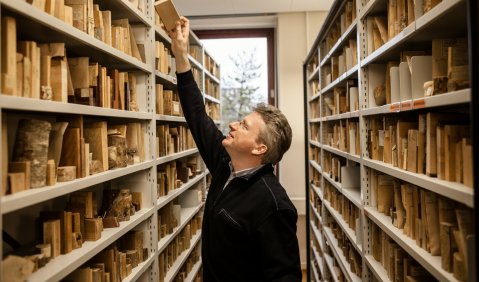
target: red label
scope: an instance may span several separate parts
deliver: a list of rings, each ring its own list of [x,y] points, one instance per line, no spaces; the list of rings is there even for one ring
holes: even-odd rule
[[[414,101],[414,108],[416,109],[420,109],[425,107],[425,99],[423,98],[415,100]]]

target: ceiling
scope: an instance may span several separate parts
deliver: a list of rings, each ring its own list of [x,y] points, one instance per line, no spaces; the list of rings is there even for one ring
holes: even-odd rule
[[[173,0],[173,2],[180,14],[189,17],[197,17],[206,16],[210,17],[215,16],[229,16],[270,14],[290,12],[319,11],[327,11],[334,0]]]

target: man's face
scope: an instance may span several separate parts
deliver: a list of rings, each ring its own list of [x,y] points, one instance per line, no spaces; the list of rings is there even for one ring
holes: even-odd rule
[[[259,135],[265,124],[260,114],[253,112],[246,116],[245,116],[243,120],[230,123],[230,132],[222,142],[223,145],[230,155],[231,156],[237,154],[252,154],[254,149],[258,147],[261,143],[259,141]]]

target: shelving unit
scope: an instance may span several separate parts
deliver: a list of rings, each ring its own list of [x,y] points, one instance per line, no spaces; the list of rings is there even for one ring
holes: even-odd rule
[[[342,1],[333,1],[329,14],[303,64],[304,94],[305,108],[307,119],[305,123],[306,166],[306,194],[309,205],[307,221],[310,227],[307,239],[309,252],[307,261],[311,263],[317,261],[318,252],[312,245],[315,240],[331,247],[333,258],[325,252],[321,271],[328,268],[333,281],[337,280],[333,267],[336,260],[344,277],[347,281],[392,281],[381,263],[375,260],[373,255],[372,224],[381,230],[411,258],[431,276],[441,281],[460,281],[452,274],[441,267],[441,256],[434,256],[414,239],[392,224],[392,216],[378,212],[378,184],[373,176],[379,173],[404,186],[418,187],[419,196],[428,193],[449,203],[457,210],[463,210],[470,215],[474,210],[474,189],[464,182],[464,176],[458,176],[458,182],[438,178],[434,173],[426,176],[426,157],[423,172],[416,173],[414,169],[383,160],[384,132],[391,129],[390,134],[396,134],[397,121],[418,122],[418,118],[432,112],[445,115],[443,124],[448,124],[447,115],[466,115],[470,113],[471,89],[467,87],[460,89],[451,88],[445,93],[421,97],[413,95],[413,90],[409,90],[410,97],[389,100],[384,104],[376,104],[373,91],[382,84],[389,88],[387,80],[390,75],[387,64],[407,56],[403,51],[425,51],[426,56],[432,54],[432,40],[446,38],[463,38],[468,36],[467,15],[467,5],[466,0],[442,1],[424,12],[422,4],[427,1],[413,2],[415,18],[400,26],[392,24],[393,29],[387,30],[391,27],[389,9],[400,9],[386,0],[372,0]],[[357,238],[341,215],[327,199],[325,190],[333,189],[360,210],[359,218],[361,238]],[[354,277],[338,247],[331,229],[327,227],[331,221],[344,233],[362,259],[362,277]],[[356,188],[343,188],[339,179],[343,177],[330,173],[334,169],[340,170],[343,166],[360,166],[360,176]],[[385,20],[386,39],[380,36],[373,40],[374,28],[379,28],[381,18]],[[316,269],[309,272],[308,281],[314,281],[318,274]],[[351,47],[358,51],[353,54],[356,64],[349,58],[341,57],[350,55]],[[349,147],[357,143],[359,137],[359,151],[349,151]],[[351,130],[347,124],[359,122],[359,126]],[[315,207],[318,197],[323,208],[319,211]],[[397,203],[392,202],[391,209],[395,212]],[[350,6],[353,5],[354,12],[350,17]],[[462,119],[458,124],[470,125]],[[409,142],[407,136],[399,140]],[[378,144],[375,137],[382,136]],[[467,268],[474,267],[469,261]],[[408,129],[419,130],[417,126]],[[352,47],[349,42],[357,42]],[[379,39],[384,41],[378,46]],[[384,69],[384,74],[377,72]]]
[[[105,68],[107,77],[113,82],[113,69],[136,78],[135,84],[125,80],[125,102],[118,108],[114,104],[99,106],[100,95],[85,104],[29,98],[21,92],[13,96],[0,90],[0,121],[8,125],[0,134],[3,155],[0,178],[3,192],[6,187],[8,163],[12,160],[18,121],[23,118],[45,120],[51,123],[65,120],[79,122],[83,139],[83,125],[95,121],[105,121],[107,126],[137,124],[139,128],[138,137],[144,150],[142,156],[125,166],[92,174],[88,173],[73,180],[28,190],[0,195],[1,225],[2,231],[23,246],[42,243],[43,235],[37,218],[41,211],[64,210],[73,192],[91,191],[95,193],[97,210],[101,207],[104,190],[128,188],[132,192],[141,192],[141,209],[127,220],[119,222],[119,227],[102,229],[100,240],[84,241],[81,247],[52,259],[29,277],[27,281],[59,281],[70,275],[81,267],[88,266],[93,258],[131,232],[143,232],[143,248],[148,254],[122,281],[159,281],[159,255],[180,233],[194,216],[201,217],[204,201],[195,206],[183,203],[186,193],[197,191],[204,196],[208,190],[207,172],[199,157],[198,149],[186,145],[160,156],[158,150],[159,131],[164,124],[177,128],[186,126],[186,121],[181,112],[166,113],[156,105],[163,98],[164,90],[177,94],[177,84],[174,59],[171,54],[171,41],[159,24],[159,17],[155,10],[154,1],[140,1],[137,8],[134,1],[118,0],[92,1],[101,11],[110,11],[112,20],[129,19],[128,37],[135,39],[140,55],[136,57],[114,47],[112,42],[106,43],[104,25],[98,26],[95,20],[95,33],[89,34],[60,18],[56,11],[51,14],[25,1],[0,0],[1,20],[10,17],[15,19],[16,31],[15,38],[8,37],[8,44],[19,41],[33,41],[39,44],[63,43],[65,47],[64,61],[77,57],[88,57],[90,63],[96,63]],[[204,97],[205,104],[217,124],[221,123],[220,68],[195,35],[191,33],[189,59],[199,78],[197,82]],[[184,164],[193,159],[199,160],[191,166],[197,170],[190,172],[187,181],[179,183],[179,175],[174,175],[175,187],[168,187],[166,195],[160,196],[159,169],[165,165]],[[172,233],[159,240],[158,211],[170,203],[181,204],[181,221]],[[166,281],[173,281],[180,271],[195,247],[200,245],[201,229],[192,237],[191,246],[180,255],[168,272]],[[185,281],[193,281],[202,268],[201,261],[196,262],[188,274],[181,270],[187,276]],[[3,236],[2,253],[4,257],[13,251]],[[87,3],[84,10],[93,13],[96,8]],[[92,81],[90,69],[82,73]],[[97,96],[103,93],[94,91],[91,84],[88,89]],[[37,77],[48,72],[39,68]],[[159,67],[161,59],[167,66]],[[2,61],[7,51],[2,49]],[[130,97],[136,91],[136,100]],[[163,52],[160,60],[157,51]],[[132,102],[136,102],[136,107],[130,107]],[[182,136],[184,144],[188,136]],[[114,92],[112,85],[109,96]]]

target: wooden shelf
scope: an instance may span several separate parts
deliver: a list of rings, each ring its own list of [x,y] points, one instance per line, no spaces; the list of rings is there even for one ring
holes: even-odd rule
[[[154,207],[149,209],[143,209],[135,213],[135,215],[131,216],[129,221],[120,222],[120,227],[114,228],[104,229],[99,240],[95,241],[88,241],[83,243],[82,247],[64,255],[61,255],[53,259],[46,265],[35,272],[29,277],[28,281],[59,281],[78,268],[102,250],[120,238],[130,230],[151,216],[155,210]]]

